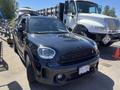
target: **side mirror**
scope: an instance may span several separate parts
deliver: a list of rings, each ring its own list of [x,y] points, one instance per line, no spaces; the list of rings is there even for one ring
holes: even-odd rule
[[[22,30],[22,25],[20,25],[18,26],[17,27],[18,30]]]
[[[98,13],[101,14],[102,10],[102,5],[99,5],[98,8]]]

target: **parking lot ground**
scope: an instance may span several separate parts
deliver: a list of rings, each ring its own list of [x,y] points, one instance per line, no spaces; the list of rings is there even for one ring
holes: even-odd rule
[[[39,84],[38,83],[32,84],[29,85],[28,80],[27,82],[26,70],[18,55],[14,52],[13,48],[9,46],[6,42],[6,39],[0,36],[2,41],[3,41],[3,57],[2,61],[4,61],[4,63],[0,63],[0,90],[120,90],[120,60],[114,60],[112,57],[113,51],[114,53],[115,47],[116,47],[120,46],[120,42],[114,43],[111,47],[101,48],[100,47],[101,57],[99,67],[99,71],[93,74],[87,75],[80,78],[80,79],[69,84],[61,87],[55,87]],[[3,64],[5,65],[2,65]],[[4,67],[5,66],[7,67]]]

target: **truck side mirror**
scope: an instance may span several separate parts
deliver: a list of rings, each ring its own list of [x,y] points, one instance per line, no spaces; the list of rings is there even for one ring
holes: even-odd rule
[[[68,1],[65,1],[64,9],[64,13],[67,14],[68,12]]]
[[[98,13],[101,14],[102,10],[102,5],[99,5],[98,8]]]

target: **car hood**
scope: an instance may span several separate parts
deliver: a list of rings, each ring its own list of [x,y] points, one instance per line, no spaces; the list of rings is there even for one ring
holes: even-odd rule
[[[79,16],[88,18],[87,17],[91,18],[89,17],[93,18],[97,18],[102,19],[109,18],[114,19],[116,18],[105,15],[93,13],[89,14],[84,13],[81,13],[77,15]]]
[[[92,45],[91,41],[88,41],[90,40],[79,36],[77,36],[73,34],[29,34],[28,36],[28,40],[29,40],[33,43],[37,45],[39,47],[40,45],[44,45],[44,46],[52,48],[56,50],[56,52],[60,53],[58,52],[63,53],[73,51],[80,50],[84,52],[89,49],[89,50],[94,48],[93,43]]]

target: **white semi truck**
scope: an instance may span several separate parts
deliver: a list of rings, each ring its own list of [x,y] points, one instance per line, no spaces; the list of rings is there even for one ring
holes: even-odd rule
[[[65,3],[59,3],[57,6],[40,10],[39,11],[40,15],[51,16],[57,16],[57,18],[58,18],[63,21],[63,22],[68,28],[68,29],[74,33],[80,34],[88,37],[94,40],[100,44],[105,46],[109,46],[114,42],[120,40],[120,23],[119,19],[112,17],[104,15],[101,14],[101,10],[102,10],[99,6],[99,5],[93,2],[85,0],[66,0]]]

